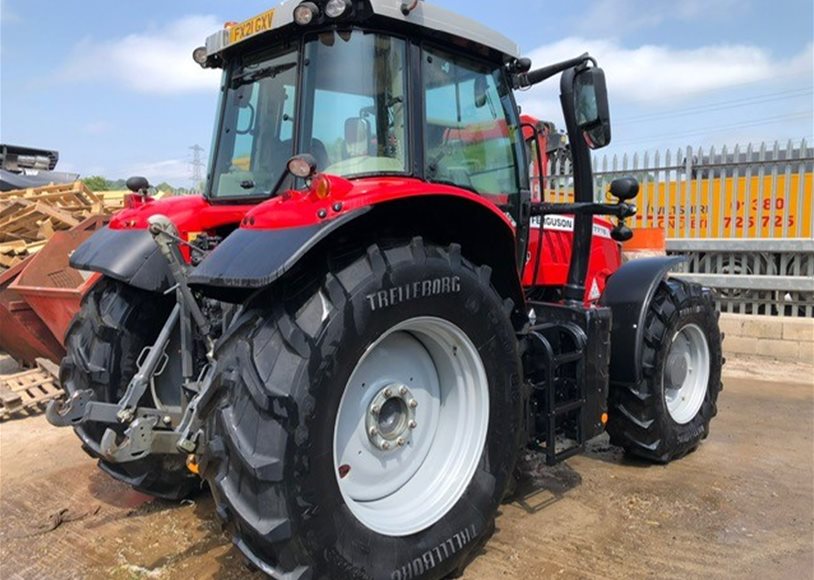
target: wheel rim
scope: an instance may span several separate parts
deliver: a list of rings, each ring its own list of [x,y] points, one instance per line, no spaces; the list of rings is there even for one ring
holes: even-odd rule
[[[671,417],[676,423],[685,424],[691,421],[700,409],[706,395],[708,385],[710,368],[710,355],[706,337],[702,329],[695,324],[687,324],[674,334],[665,363],[663,378],[663,390],[668,411]]]
[[[368,528],[385,535],[404,536],[419,532],[441,519],[462,496],[473,476],[483,451],[489,421],[489,391],[484,365],[474,344],[460,328],[448,321],[433,317],[419,317],[402,322],[388,331],[369,347],[358,363],[345,387],[336,418],[333,449],[335,474],[344,500],[355,517]]]

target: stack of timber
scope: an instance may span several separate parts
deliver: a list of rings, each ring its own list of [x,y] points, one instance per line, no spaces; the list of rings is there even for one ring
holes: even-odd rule
[[[120,209],[120,202],[114,198],[109,203],[105,197],[91,191],[80,181],[71,183],[0,192],[0,272],[15,265],[42,248],[56,231],[70,230],[91,217],[108,215]]]

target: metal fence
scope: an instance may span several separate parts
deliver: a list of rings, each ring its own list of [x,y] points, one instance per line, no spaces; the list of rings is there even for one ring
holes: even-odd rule
[[[814,171],[814,149],[803,142],[799,144],[792,143],[726,148],[687,148],[639,154],[597,157],[593,160],[597,198],[605,197],[610,182],[617,177],[633,175],[642,185],[636,203],[639,210],[632,224],[634,228],[664,229],[668,253],[685,255],[688,259],[682,269],[681,276],[716,288],[722,311],[780,316],[814,316],[814,202],[812,194]],[[572,199],[571,162],[566,154],[552,155],[544,189],[548,201],[563,202]]]

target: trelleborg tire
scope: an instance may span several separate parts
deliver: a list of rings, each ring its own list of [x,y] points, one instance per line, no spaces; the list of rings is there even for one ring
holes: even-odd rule
[[[284,285],[253,301],[221,342],[217,350],[219,399],[208,409],[207,442],[198,463],[215,496],[218,514],[232,525],[235,543],[251,563],[275,578],[371,578],[375,579],[440,578],[463,568],[493,531],[495,514],[512,473],[519,446],[521,407],[521,371],[516,338],[509,317],[512,302],[503,300],[490,283],[490,268],[469,263],[457,245],[441,248],[418,239],[389,247],[372,246],[345,267],[328,266],[291,286]]]
[[[706,288],[676,279],[670,279],[661,282],[648,308],[645,324],[642,360],[642,378],[638,384],[621,384],[611,381],[607,430],[612,444],[623,447],[628,453],[659,463],[665,463],[680,458],[696,448],[709,432],[710,421],[717,413],[717,397],[722,387],[721,372],[723,361],[721,345],[722,338],[718,325],[719,314],[716,309],[712,292]]]
[[[152,344],[166,320],[173,306],[173,298],[141,290],[115,280],[103,277],[85,297],[66,334],[66,355],[61,363],[60,378],[62,385],[69,394],[79,390],[92,389],[96,400],[112,403],[118,402],[137,369],[137,361],[144,347]],[[144,493],[171,500],[187,497],[200,488],[201,481],[186,468],[184,455],[154,455],[128,463],[112,463],[103,459],[99,450],[99,444],[107,425],[90,422],[75,427],[75,431],[83,442],[83,448],[90,456],[99,460],[98,465],[106,473]],[[154,406],[149,389],[139,404],[143,406]],[[113,427],[118,433],[124,433],[125,425]]]

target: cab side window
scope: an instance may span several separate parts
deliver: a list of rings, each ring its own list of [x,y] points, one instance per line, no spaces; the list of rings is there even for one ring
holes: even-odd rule
[[[425,98],[425,174],[428,180],[456,185],[494,198],[495,203],[505,203],[506,196],[519,193],[517,148],[519,129],[502,75],[499,70],[433,49],[425,49],[422,61]]]

